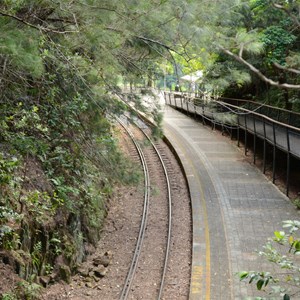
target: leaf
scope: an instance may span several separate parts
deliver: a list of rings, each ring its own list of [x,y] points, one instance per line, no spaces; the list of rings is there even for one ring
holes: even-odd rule
[[[251,277],[249,283],[250,285],[256,278],[257,280],[258,275],[254,274],[251,274]]]
[[[243,280],[248,277],[249,273],[250,272],[244,271],[240,272],[239,271],[238,275],[241,281],[242,280]]]
[[[283,298],[283,300],[290,300],[290,296],[286,294],[285,294]]]
[[[61,240],[60,240],[56,238],[52,238],[50,241],[50,243],[61,243]]]
[[[274,234],[276,238],[280,240],[284,238],[285,234],[285,232],[281,231],[275,231]]]
[[[285,220],[287,221],[283,221],[283,228],[291,227],[295,226],[299,226],[300,224],[300,222],[296,220]]]
[[[260,290],[261,290],[263,286],[265,281],[262,279],[260,279],[257,283],[257,289]]]
[[[295,241],[294,246],[296,250],[296,251],[300,251],[300,241]]]

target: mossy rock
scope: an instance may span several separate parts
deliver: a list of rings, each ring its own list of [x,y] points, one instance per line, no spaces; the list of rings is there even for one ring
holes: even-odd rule
[[[70,268],[66,265],[61,265],[59,268],[59,278],[69,284],[71,283],[71,272]]]

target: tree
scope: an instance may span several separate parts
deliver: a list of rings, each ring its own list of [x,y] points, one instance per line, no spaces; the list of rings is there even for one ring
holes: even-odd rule
[[[214,73],[214,65],[221,78],[232,71],[233,75],[239,72],[243,75],[246,71],[252,78],[256,77],[269,86],[281,89],[285,92],[290,89],[293,98],[294,90],[299,90],[300,86],[297,75],[297,55],[299,51],[297,44],[299,27],[298,14],[299,7],[296,1],[284,2],[284,6],[278,2],[266,0],[240,1],[203,1],[196,6],[191,5],[193,13],[185,11],[188,17],[182,19],[183,24],[180,30],[180,42],[186,59],[196,58],[207,64],[206,56],[215,57],[214,63],[210,59],[208,65],[206,64],[205,69],[210,70],[207,77],[214,82],[215,77],[209,75]],[[233,76],[222,83],[225,88],[236,81]],[[245,76],[244,83],[248,83],[250,78]],[[220,85],[220,81],[216,79],[216,85]],[[227,61],[232,63],[224,63]]]
[[[83,0],[77,1],[55,0],[21,0],[17,1],[3,0],[0,5],[0,88],[1,92],[0,109],[0,217],[0,253],[13,259],[24,279],[36,278],[52,268],[56,257],[63,254],[72,269],[82,255],[85,243],[96,243],[99,238],[100,230],[107,208],[107,200],[116,181],[124,184],[137,181],[138,173],[132,174],[129,167],[133,167],[120,153],[114,133],[113,117],[127,109],[116,95],[123,96],[119,87],[120,77],[145,76],[150,69],[152,74],[160,52],[167,47],[159,42],[161,19],[154,13],[150,19],[150,13],[159,11],[165,1],[101,1]],[[145,26],[147,22],[159,22],[152,27]],[[23,254],[31,259],[21,260]]]

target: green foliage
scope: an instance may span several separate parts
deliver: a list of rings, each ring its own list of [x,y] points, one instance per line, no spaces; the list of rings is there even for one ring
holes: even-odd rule
[[[22,219],[24,217],[23,216],[19,214],[12,209],[8,208],[9,207],[0,206],[0,245],[3,249],[10,250],[18,248],[20,245],[20,239],[19,234],[15,231],[18,227],[18,225]]]
[[[292,200],[293,204],[298,208],[296,209],[300,209],[300,199],[299,198],[295,198],[297,199]]]
[[[276,281],[270,273],[266,272],[251,272],[243,271],[238,273],[240,280],[249,280],[249,284],[253,283],[257,284],[256,285],[257,290],[262,290],[262,289],[267,287],[270,282],[276,282]]]
[[[99,237],[100,231],[107,209],[107,199],[111,195],[113,185],[117,182],[134,183],[137,179],[120,152],[113,134],[112,116],[123,112],[125,107],[112,92],[117,91],[117,84],[121,74],[130,77],[133,60],[139,60],[136,65],[143,65],[137,57],[141,54],[146,57],[149,48],[144,42],[129,44],[129,40],[133,41],[135,33],[129,33],[128,28],[133,26],[119,16],[129,8],[116,1],[101,1],[101,8],[98,1],[15,1],[6,0],[0,3],[0,43],[0,81],[1,85],[0,118],[0,194],[0,250],[15,251],[23,251],[28,254],[30,259],[21,268],[29,279],[32,274],[42,274],[51,272],[54,260],[59,255],[63,255],[73,267],[78,257],[82,258],[83,243],[96,243]],[[23,299],[34,299],[35,285],[23,283],[22,291]],[[111,25],[117,22],[125,32],[116,32]],[[146,69],[153,70],[150,62]],[[157,52],[153,51],[150,55],[157,56]],[[50,250],[45,253],[48,244]],[[58,33],[66,30],[65,34]]]
[[[46,222],[54,216],[57,210],[64,202],[61,198],[58,197],[56,193],[54,193],[52,198],[47,192],[41,192],[37,190],[29,192],[21,197],[21,201],[25,204],[29,215],[33,218],[34,222],[42,224]]]
[[[274,26],[270,26],[263,31],[263,35],[261,39],[264,44],[265,44],[267,55],[266,63],[270,64],[276,62],[281,64],[285,64],[286,54],[293,44],[296,41],[297,37],[281,27],[273,25]]]
[[[220,57],[214,64],[207,69],[207,74],[203,80],[201,85],[206,91],[211,93],[220,95],[230,87],[233,86],[241,87],[251,82],[251,78],[248,72],[243,69],[239,68],[235,62],[224,61],[224,57]]]
[[[300,240],[299,236],[300,222],[296,220],[283,221],[283,228],[288,229],[288,232],[284,231],[275,231],[273,239],[272,237],[258,254],[263,257],[276,266],[278,270],[277,274],[272,275],[271,273],[265,272],[243,271],[237,274],[241,280],[247,280],[250,284],[255,282],[257,290],[265,290],[270,283],[272,289],[267,292],[271,295],[283,297],[280,299],[291,299],[300,292],[300,269],[298,257],[300,253]]]
[[[19,164],[19,162],[17,158],[15,157],[5,157],[5,154],[0,152],[0,185],[2,185],[9,184],[12,180],[14,175],[14,171],[15,171]]]
[[[38,273],[39,275],[42,262],[42,245],[41,241],[38,241],[33,247],[33,251],[31,252],[31,256],[33,267],[35,268],[37,275]]]
[[[153,112],[154,117],[153,117],[156,127],[155,125],[152,129],[152,134],[155,139],[161,138],[163,137],[163,133],[161,129],[162,125],[163,117],[162,113],[157,109],[156,108]]]
[[[12,12],[16,12],[17,11],[25,4],[26,0],[4,0],[3,3],[4,6]]]
[[[1,300],[16,300],[20,299],[29,300],[35,300],[40,299],[42,287],[39,285],[33,282],[19,281],[16,286],[14,290],[3,294],[1,296]]]
[[[53,253],[55,257],[62,253],[62,241],[58,233],[59,232],[54,232],[53,236],[50,240],[49,242],[50,244],[50,248]]]
[[[41,286],[33,282],[20,281],[18,284],[17,291],[17,297],[20,299],[30,300],[34,300],[39,299],[40,295],[41,297],[41,292],[42,288]]]
[[[16,293],[12,293],[12,292],[10,293],[5,293],[1,296],[1,300],[18,300],[16,295],[14,294]]]
[[[39,36],[35,29],[30,29],[24,30],[14,27],[12,27],[10,22],[6,22],[2,20],[0,21],[0,25],[2,29],[0,35],[0,41],[3,46],[1,48],[1,54],[9,57],[13,57],[13,66],[19,70],[23,69],[26,73],[27,72],[35,78],[39,78],[43,74],[44,68],[40,55],[39,50]]]
[[[261,34],[256,31],[247,31],[246,28],[243,28],[239,29],[234,39],[234,42],[239,46],[243,45],[243,49],[249,53],[257,55],[262,53],[264,49],[264,45],[263,44],[260,40]]]

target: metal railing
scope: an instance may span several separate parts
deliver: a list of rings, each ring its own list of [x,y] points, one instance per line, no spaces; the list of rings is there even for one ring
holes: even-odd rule
[[[296,127],[300,128],[300,113],[295,112],[285,109],[276,107],[266,104],[264,104],[257,102],[249,100],[238,99],[234,99],[230,98],[221,97],[217,100],[236,106],[244,108],[251,111],[254,111],[258,113],[266,116],[281,123],[283,123]]]
[[[217,125],[221,127],[223,131],[227,130],[232,138],[233,130],[236,130],[238,145],[240,144],[240,130],[244,130],[244,138],[245,154],[247,154],[248,144],[248,133],[252,134],[254,138],[253,140],[254,164],[256,160],[257,150],[257,138],[263,139],[263,173],[266,173],[266,163],[267,143],[273,146],[273,177],[273,183],[275,183],[276,163],[276,150],[279,149],[287,154],[286,187],[287,196],[289,192],[290,176],[290,160],[292,155],[300,160],[300,129],[297,127],[300,126],[300,114],[286,110],[245,100],[222,98],[219,100],[209,100],[198,97],[191,97],[181,93],[164,93],[165,103],[169,105],[193,115],[197,118],[200,118],[204,125],[208,120],[213,128]]]

